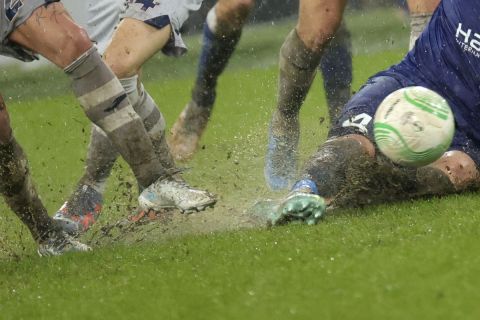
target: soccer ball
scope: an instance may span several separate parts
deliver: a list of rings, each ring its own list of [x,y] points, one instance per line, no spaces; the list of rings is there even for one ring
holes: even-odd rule
[[[449,147],[452,141],[455,129],[453,114],[447,102],[440,95],[433,91],[423,87],[416,86],[404,88],[396,91],[387,96],[377,109],[374,120],[374,132],[375,140],[381,152],[394,162],[403,165],[417,167],[429,164],[440,158]]]

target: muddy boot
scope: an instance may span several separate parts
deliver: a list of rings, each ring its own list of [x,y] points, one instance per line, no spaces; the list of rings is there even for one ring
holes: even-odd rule
[[[193,100],[188,103],[171,129],[171,135],[169,142],[170,150],[175,160],[184,161],[190,159],[194,154],[198,148],[200,139],[207,125],[213,107],[208,107],[198,106]]]

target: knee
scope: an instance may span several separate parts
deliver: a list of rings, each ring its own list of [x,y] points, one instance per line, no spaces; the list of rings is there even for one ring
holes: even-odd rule
[[[233,29],[241,29],[251,11],[252,11],[255,4],[255,0],[236,0],[232,1],[219,1],[215,7],[215,11],[220,27],[226,30]]]
[[[363,154],[371,158],[375,158],[375,147],[373,143],[366,137],[362,135],[358,134],[351,134],[332,139],[332,141],[338,141],[342,142],[346,148],[349,146],[358,151],[357,155],[358,154]]]
[[[440,159],[429,165],[429,167],[433,167],[444,173],[450,180],[458,192],[469,187],[478,182],[479,174],[476,165],[472,158],[465,153],[460,151],[448,151]]]
[[[113,52],[108,50],[104,55],[105,62],[111,69],[116,76],[120,79],[128,78],[134,76],[137,72],[140,66],[137,66],[136,63],[137,59],[128,52]]]
[[[302,19],[301,17],[297,26],[297,31],[299,36],[308,48],[313,51],[321,51],[330,40],[333,39],[342,22],[343,11],[339,9],[335,10],[331,10],[328,8],[324,8],[325,5],[319,5],[316,9],[316,11],[322,11],[317,15],[315,12]]]
[[[92,43],[86,31],[79,26],[75,25],[68,28],[66,28],[64,33],[58,36],[56,43],[56,52],[57,58],[60,63],[62,68],[65,68],[81,56],[85,52],[92,47]]]

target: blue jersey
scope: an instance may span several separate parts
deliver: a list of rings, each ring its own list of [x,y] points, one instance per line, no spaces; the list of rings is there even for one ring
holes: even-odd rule
[[[443,0],[433,15],[430,23],[417,41],[414,49],[408,53],[402,62],[383,74],[400,74],[404,77],[424,84],[442,95],[450,104],[455,115],[457,127],[480,142],[480,0]]]

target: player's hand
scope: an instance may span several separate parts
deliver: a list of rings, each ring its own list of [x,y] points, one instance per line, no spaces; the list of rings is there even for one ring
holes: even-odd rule
[[[280,204],[275,213],[276,214],[271,215],[271,225],[281,225],[293,222],[304,222],[309,225],[313,225],[317,223],[324,214],[326,207],[325,200],[321,197],[317,195],[305,193],[294,193],[287,198]]]

